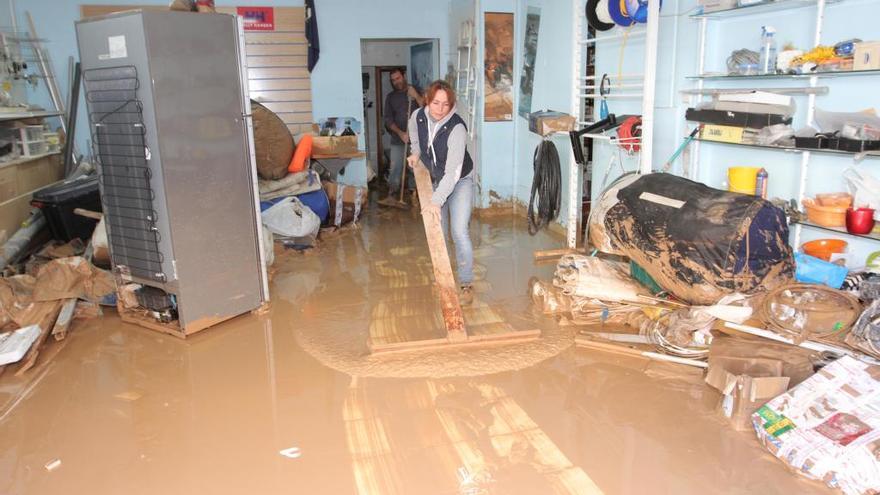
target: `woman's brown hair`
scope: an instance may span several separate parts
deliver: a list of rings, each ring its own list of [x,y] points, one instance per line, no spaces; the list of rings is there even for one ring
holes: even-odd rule
[[[451,109],[455,106],[456,100],[456,96],[450,85],[445,80],[437,80],[430,84],[426,92],[426,104],[430,104],[439,90],[445,90]]]

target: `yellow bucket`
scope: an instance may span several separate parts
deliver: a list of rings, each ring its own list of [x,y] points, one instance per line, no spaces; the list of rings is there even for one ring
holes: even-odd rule
[[[761,168],[758,167],[728,167],[728,175],[729,191],[745,194],[755,194],[756,186],[756,177]]]

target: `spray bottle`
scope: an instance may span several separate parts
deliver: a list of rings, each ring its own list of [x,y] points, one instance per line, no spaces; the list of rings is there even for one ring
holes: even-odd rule
[[[761,168],[756,176],[755,195],[763,199],[767,199],[767,189],[768,187],[769,175],[765,168]]]
[[[774,37],[776,30],[771,26],[762,26],[761,45],[759,64],[761,74],[775,74],[776,70],[777,50],[776,41]]]

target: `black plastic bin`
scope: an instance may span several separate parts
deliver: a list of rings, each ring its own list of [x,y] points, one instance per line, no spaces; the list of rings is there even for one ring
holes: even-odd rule
[[[76,207],[101,213],[102,209],[97,176],[67,180],[62,183],[42,189],[34,193],[31,204],[42,210],[54,239],[66,242],[78,237],[85,242],[89,241],[98,221],[78,215],[73,212]]]

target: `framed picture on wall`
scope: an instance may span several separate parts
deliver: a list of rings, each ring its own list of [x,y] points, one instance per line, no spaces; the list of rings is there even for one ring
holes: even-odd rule
[[[484,85],[484,120],[488,122],[507,121],[513,120],[513,69],[514,15],[510,13],[500,13],[486,12],[484,20],[484,32],[485,46],[484,60],[485,64]]]
[[[527,118],[532,109],[531,103],[533,91],[535,63],[536,59],[540,21],[540,9],[536,7],[529,7],[527,12],[525,33],[524,40],[523,63],[520,81],[520,92],[518,114]]]

